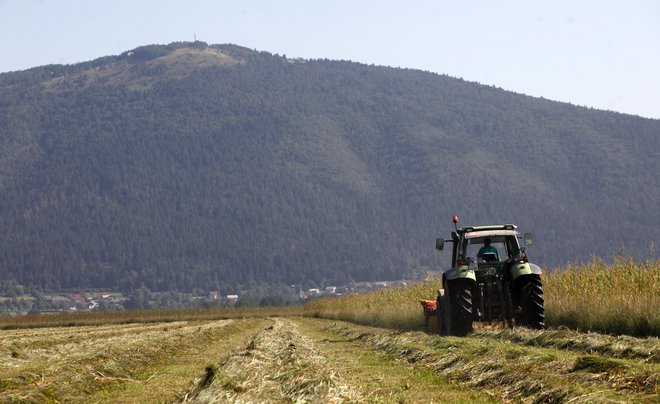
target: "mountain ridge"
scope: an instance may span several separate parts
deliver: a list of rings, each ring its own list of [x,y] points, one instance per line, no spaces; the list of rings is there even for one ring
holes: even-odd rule
[[[0,276],[44,288],[119,286],[130,290],[143,284],[154,290],[189,290],[195,287],[234,288],[266,283],[313,285],[411,277],[445,264],[448,258],[433,252],[433,238],[450,233],[449,217],[458,213],[466,225],[513,222],[535,233],[539,244],[530,251],[546,268],[598,256],[608,259],[624,254],[643,259],[658,239],[658,149],[660,121],[595,110],[522,95],[428,72],[325,60],[294,60],[233,45],[210,45],[198,42],[152,45],[72,66],[51,65],[0,76],[0,177],[4,255],[0,259]]]

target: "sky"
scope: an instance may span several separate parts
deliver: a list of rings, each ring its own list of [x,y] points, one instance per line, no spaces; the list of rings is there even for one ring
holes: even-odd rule
[[[144,45],[199,40],[212,44],[234,44],[291,58],[349,60],[362,63],[425,70],[533,96],[589,107],[660,119],[660,0],[509,0],[435,1],[417,0],[399,1],[379,0],[184,0],[0,0],[0,73],[49,64],[71,64],[117,54]]]

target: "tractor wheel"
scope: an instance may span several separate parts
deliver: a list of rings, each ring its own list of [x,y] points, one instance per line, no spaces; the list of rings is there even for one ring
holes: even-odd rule
[[[448,310],[448,306],[446,302],[446,296],[444,296],[444,293],[439,293],[437,298],[436,305],[436,312],[438,327],[439,334],[444,336],[448,334],[447,322]]]
[[[544,319],[544,299],[540,275],[534,274],[530,275],[525,275],[520,284],[519,297],[520,295],[520,312],[517,316],[516,321],[518,324],[528,328],[539,329],[545,328]]]
[[[472,322],[473,318],[472,303],[472,286],[474,281],[467,279],[456,279],[447,282],[449,303],[450,308],[449,319],[451,323],[449,331],[450,335],[464,336],[473,331]]]
[[[513,312],[512,303],[511,288],[509,283],[506,283],[503,289],[504,313],[504,320],[505,326],[512,329],[514,325],[513,320]]]

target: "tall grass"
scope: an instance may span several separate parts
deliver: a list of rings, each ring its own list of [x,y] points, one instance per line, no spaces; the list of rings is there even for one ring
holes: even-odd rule
[[[660,260],[642,263],[621,259],[609,265],[595,258],[591,263],[583,265],[571,265],[545,273],[542,278],[545,298],[546,324],[552,327],[566,326],[572,329],[638,336],[660,336]],[[374,325],[405,330],[419,330],[424,328],[424,318],[419,299],[434,300],[440,283],[436,278],[404,288],[384,289],[373,293],[316,300],[305,305],[305,315],[349,321],[365,325]]]
[[[572,265],[547,273],[543,277],[547,325],[564,326],[575,329],[639,336],[660,336],[660,260],[641,263],[628,259],[618,259],[610,266],[599,259],[594,259],[591,263],[582,265]]]
[[[359,324],[409,330],[420,330],[424,328],[424,318],[419,299],[435,300],[440,281],[430,281],[415,283],[407,287],[387,288],[364,294],[349,295],[333,298],[323,298],[306,303],[304,307],[305,315],[347,321]]]

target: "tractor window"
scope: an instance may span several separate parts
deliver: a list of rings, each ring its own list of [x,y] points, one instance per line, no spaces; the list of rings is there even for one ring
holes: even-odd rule
[[[513,236],[508,236],[506,239],[506,245],[509,256],[510,257],[514,257],[518,256],[520,249],[518,242],[518,240]]]
[[[487,261],[500,261],[505,259],[508,257],[507,252],[507,239],[503,236],[491,236],[493,237],[476,238],[470,239],[466,251],[466,256]],[[490,246],[486,246],[486,239],[490,239]]]

